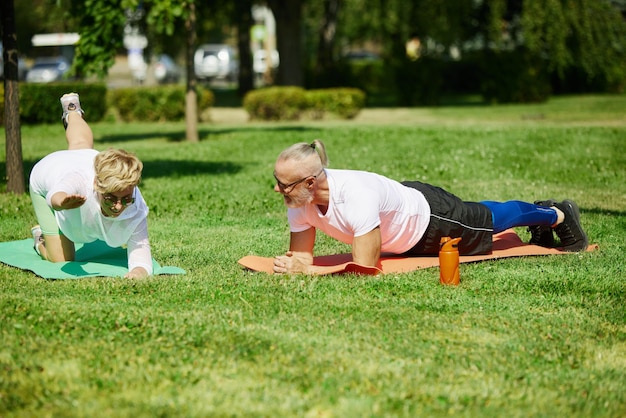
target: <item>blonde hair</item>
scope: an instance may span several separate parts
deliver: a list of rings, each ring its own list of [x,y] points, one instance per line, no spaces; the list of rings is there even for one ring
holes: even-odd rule
[[[94,162],[95,174],[95,188],[97,192],[104,193],[118,192],[126,189],[132,186],[137,186],[141,179],[143,164],[134,154],[121,149],[110,149],[97,154]]]
[[[297,143],[289,147],[280,153],[276,161],[283,161],[292,160],[303,164],[298,165],[304,170],[315,172],[321,171],[324,168],[328,167],[329,160],[326,151],[325,146],[321,140],[316,139],[311,143]]]

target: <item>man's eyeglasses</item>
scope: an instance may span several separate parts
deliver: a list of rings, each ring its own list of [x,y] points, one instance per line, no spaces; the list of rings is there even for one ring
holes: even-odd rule
[[[102,194],[102,199],[104,204],[108,207],[114,207],[119,201],[123,207],[127,207],[135,202],[135,198],[131,195],[120,197],[114,195],[109,193],[104,193],[106,194]]]
[[[288,194],[299,184],[303,182],[307,179],[311,177],[316,178],[323,172],[323,168],[317,175],[313,175],[307,176],[289,184],[285,184],[280,181],[276,176],[275,171],[273,175],[279,188],[283,193]]]

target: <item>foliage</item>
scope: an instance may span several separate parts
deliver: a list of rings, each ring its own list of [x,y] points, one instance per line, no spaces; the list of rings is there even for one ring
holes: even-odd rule
[[[505,21],[510,30],[508,35],[518,39],[516,47],[523,47],[521,54],[531,53],[537,59],[545,60],[546,71],[555,73],[561,80],[570,69],[580,69],[586,76],[588,80],[599,79],[604,81],[604,91],[621,91],[626,81],[626,23],[619,9],[606,0],[578,0],[574,1],[554,0],[524,0],[522,11],[513,10],[502,7],[494,12],[493,20]],[[493,31],[491,39],[497,42],[504,34]],[[515,19],[519,19],[519,25],[514,24]]]
[[[355,88],[336,88],[332,89],[315,89],[306,91],[306,96],[308,104],[307,107],[308,111],[312,113],[314,119],[323,119],[325,114],[331,114],[336,115],[343,119],[353,119],[361,110],[365,104],[366,95],[363,91]]]
[[[115,54],[123,45],[123,37],[126,20],[124,10],[128,8],[133,4],[133,0],[109,0],[105,1],[95,0],[87,0],[83,2],[71,2],[75,14],[80,17],[80,25],[78,29],[80,36],[72,66],[74,71],[81,76],[95,75],[103,78],[114,63]]]
[[[135,281],[112,278],[48,281],[0,264],[0,336],[0,416],[127,417],[353,417],[420,417],[620,417],[626,415],[626,345],[624,232],[626,224],[625,96],[588,96],[550,99],[546,104],[445,107],[362,112],[355,120],[280,124],[202,125],[200,143],[176,142],[184,136],[184,123],[94,123],[97,148],[120,147],[136,153],[145,164],[141,190],[150,207],[149,226],[153,255],[162,264],[184,267],[188,274]],[[286,251],[289,235],[283,201],[273,190],[272,167],[278,153],[292,143],[320,138],[327,144],[332,167],[372,170],[396,179],[417,179],[439,185],[467,199],[572,198],[580,204],[582,224],[600,249],[592,253],[496,260],[461,265],[461,286],[454,288],[439,286],[437,269],[370,277],[351,275],[315,277],[255,274],[242,270],[236,260],[247,254],[270,256]],[[0,241],[27,239],[34,219],[29,196],[0,193]],[[26,166],[65,145],[58,125],[24,126],[24,157]],[[344,252],[347,248],[318,235],[317,254]],[[528,240],[528,233],[521,227],[518,233]],[[540,113],[544,119],[525,118]]]
[[[360,89],[364,91],[368,94],[373,93],[379,93],[389,91],[389,80],[393,77],[389,67],[384,64],[386,63],[382,60],[365,60],[346,63],[347,76],[346,74],[344,85],[349,85]]]
[[[106,86],[102,83],[65,82],[43,84],[35,83],[20,83],[19,91],[20,111],[21,122],[28,124],[51,123],[59,123],[61,116],[62,110],[58,99],[64,94],[73,91],[79,93],[82,107],[87,110],[85,116],[88,121],[95,122],[101,120],[107,111],[106,102]]]
[[[107,99],[110,108],[114,110],[122,121],[128,122],[133,121],[178,121],[183,120],[185,113],[185,90],[183,86],[160,86],[158,87],[140,87],[122,88],[109,90]],[[199,117],[214,104],[214,95],[209,89],[197,87],[197,94]]]
[[[72,32],[77,31],[80,16],[72,12],[72,4],[71,0],[36,0],[24,1],[14,0],[15,14],[15,22],[17,29],[17,38],[18,48],[21,56],[36,56],[38,47],[32,46],[32,36],[36,34],[63,32],[63,31]]]
[[[298,120],[308,105],[306,95],[306,91],[300,87],[289,87],[272,87],[259,89],[248,92],[244,97],[243,102],[243,106],[250,116],[251,119],[268,120]]]
[[[26,124],[56,123],[60,120],[61,110],[58,100],[62,95],[70,91],[75,91],[79,93],[82,107],[87,110],[85,116],[88,121],[93,122],[101,121],[110,111],[122,121],[172,121],[183,120],[185,113],[185,92],[183,86],[159,86],[147,88],[141,87],[125,88],[108,90],[104,84],[98,83],[73,82],[69,83],[35,84],[27,83],[20,84],[20,111],[21,121]],[[213,91],[203,87],[196,88],[200,120],[207,120],[208,112],[215,102]],[[3,95],[0,99],[0,124],[1,124],[4,106],[4,100]],[[50,109],[58,109],[58,112],[51,112]],[[0,84],[0,93],[4,89]]]
[[[364,106],[366,97],[364,92],[355,88],[342,88],[306,90],[298,87],[271,87],[251,91],[244,96],[243,106],[252,120],[265,120],[270,121],[287,120],[297,120],[307,116],[316,119],[323,119],[325,115],[334,115],[344,119],[350,119],[356,116]]]
[[[322,74],[315,73],[317,44],[317,34],[323,18],[323,2],[302,1],[305,10],[302,27],[307,50],[302,59],[309,73],[323,80],[309,80],[307,87],[312,88],[342,85],[358,87],[369,93],[374,92],[374,81],[332,84],[332,75],[345,76],[340,59],[347,49],[371,48],[383,57],[384,72],[372,71],[375,76],[384,75],[388,84],[405,96],[401,98],[400,104],[431,104],[440,100],[434,93],[445,92],[446,84],[435,72],[422,72],[411,78],[407,70],[421,71],[419,66],[406,65],[405,42],[414,34],[422,40],[422,58],[429,57],[447,74],[449,68],[463,68],[472,63],[456,66],[448,62],[452,59],[471,60],[478,52],[498,54],[518,50],[524,59],[516,61],[531,67],[511,73],[516,84],[520,79],[520,74],[542,71],[541,82],[548,79],[560,92],[585,91],[622,91],[626,82],[626,22],[623,17],[624,2],[605,0],[500,0],[482,1],[448,0],[415,1],[343,0],[339,12],[332,55],[337,66]],[[121,50],[127,11],[137,9],[140,5],[146,13],[143,23],[153,50],[166,49],[178,53],[186,32],[184,23],[190,0],[91,0],[80,2],[35,0],[32,5],[28,2],[20,2],[16,8],[18,25],[19,39],[30,39],[38,18],[43,32],[58,27],[81,33],[81,40],[78,46],[75,67],[81,75],[95,74],[103,76],[112,64],[114,55]],[[232,35],[238,17],[231,2],[221,0],[208,2],[198,2],[198,34],[200,40],[221,41]],[[507,83],[491,83],[486,77],[476,83],[475,93],[484,82],[491,85],[488,101],[495,96],[507,96],[507,91],[493,92],[493,87],[507,88]],[[408,89],[412,80],[421,79],[427,73],[427,81]],[[527,93],[508,95],[512,97],[526,97]],[[458,80],[463,74],[456,73],[452,76]]]
[[[606,0],[580,0],[574,1],[552,0],[526,0],[520,17],[521,23],[519,28],[523,37],[523,47],[536,57],[546,61],[547,70],[556,72],[559,77],[563,77],[566,70],[570,68],[580,68],[590,80],[599,77],[605,80],[606,85],[611,92],[623,89],[626,82],[626,21],[619,9]]]
[[[512,51],[487,51],[481,55],[480,66],[483,75],[480,88],[484,100],[490,103],[518,103],[541,102],[546,101],[551,93],[548,73],[545,69],[545,61],[533,56],[527,51],[523,49],[519,49]]]

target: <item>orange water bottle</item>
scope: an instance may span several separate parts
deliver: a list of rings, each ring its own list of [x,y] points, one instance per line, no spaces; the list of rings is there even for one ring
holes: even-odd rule
[[[460,281],[459,266],[459,259],[458,244],[461,240],[461,238],[442,237],[440,241],[439,263],[440,267],[440,283],[446,285],[458,285]]]

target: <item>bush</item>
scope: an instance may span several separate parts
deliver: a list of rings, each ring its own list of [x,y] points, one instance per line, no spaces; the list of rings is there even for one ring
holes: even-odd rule
[[[243,106],[252,120],[297,120],[308,115],[315,119],[321,119],[329,113],[345,119],[354,118],[363,107],[365,103],[365,93],[359,89],[351,88],[320,89],[308,90],[298,87],[269,87],[248,92],[243,101]]]
[[[251,91],[246,94],[243,100],[243,107],[248,113],[251,119],[268,120],[298,120],[303,112],[307,107],[307,100],[304,88],[289,86],[287,87],[269,87]]]
[[[384,60],[369,60],[352,62],[348,64],[350,77],[354,84],[350,87],[355,87],[364,91],[368,94],[375,94],[386,93],[392,90],[390,81],[392,78],[392,73],[388,65],[386,65]]]
[[[444,77],[446,64],[440,58],[425,55],[414,61],[405,58],[397,65],[394,79],[399,106],[434,106],[439,105],[445,91],[445,82]]]
[[[185,88],[180,86],[160,86],[158,87],[138,87],[122,88],[109,91],[107,99],[109,106],[117,112],[120,119],[126,122],[137,121],[176,121],[183,120],[185,115]],[[204,111],[212,106],[214,101],[214,96],[212,92],[199,86],[197,90],[198,98],[198,114],[201,115]]]
[[[485,101],[491,103],[520,103],[545,102],[551,94],[551,87],[548,73],[540,59],[531,57],[525,50],[514,50],[516,51],[488,52],[482,61],[483,65],[483,81],[481,85],[481,92]]]
[[[338,88],[334,89],[318,89],[306,91],[307,105],[307,109],[312,112],[313,119],[322,119],[327,112],[333,114],[343,119],[350,119],[355,117],[365,105],[366,96],[364,92],[355,88]]]
[[[102,83],[65,82],[60,83],[39,84],[35,83],[20,83],[19,89],[20,113],[21,122],[26,124],[53,123],[59,122],[62,112],[59,100],[64,93],[77,92],[80,96],[81,107],[85,110],[85,119],[89,121],[100,121],[106,113],[106,86]]]

